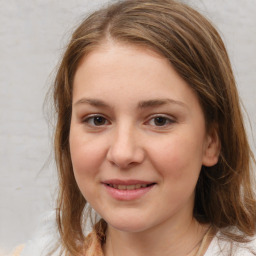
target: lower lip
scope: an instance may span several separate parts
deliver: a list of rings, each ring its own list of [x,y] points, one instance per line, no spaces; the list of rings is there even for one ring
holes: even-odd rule
[[[140,198],[150,191],[155,185],[148,186],[148,187],[131,190],[122,190],[111,187],[105,184],[104,185],[104,186],[109,194],[110,194],[110,196],[117,200],[127,201],[131,200],[135,200]]]

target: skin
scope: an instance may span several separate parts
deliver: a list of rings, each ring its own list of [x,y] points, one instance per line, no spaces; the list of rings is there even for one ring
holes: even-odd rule
[[[91,206],[108,222],[107,239],[104,249],[104,255],[160,255],[170,255],[181,256],[194,254],[193,249],[203,237],[207,227],[199,224],[193,217],[194,194],[195,188],[202,165],[209,166],[216,164],[218,160],[219,142],[215,132],[206,131],[205,118],[197,97],[186,82],[179,76],[167,60],[151,50],[143,48],[111,42],[106,42],[83,58],[78,67],[74,78],[73,101],[70,135],[70,149],[75,178],[82,193]],[[147,193],[135,200],[117,200],[107,193],[106,187],[101,183],[109,179],[129,180],[133,179],[156,183]]]

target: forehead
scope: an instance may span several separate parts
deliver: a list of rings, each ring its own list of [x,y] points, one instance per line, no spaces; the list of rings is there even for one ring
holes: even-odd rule
[[[128,61],[132,59],[136,59],[139,54],[140,56],[140,62],[135,63],[138,64],[142,63],[141,69],[144,65],[143,60],[145,60],[150,63],[154,59],[158,59],[167,64],[165,65],[171,65],[168,59],[163,56],[155,50],[146,45],[140,45],[120,42],[109,39],[88,49],[88,51],[81,59],[78,65],[77,69],[86,62],[87,63],[99,65],[97,64],[104,64],[104,61],[108,61],[109,59],[115,57],[120,59],[118,61],[122,60],[122,62],[128,64]],[[110,64],[110,62],[109,62],[105,64]]]
[[[74,84],[76,85],[81,77],[86,77],[88,82],[90,78],[99,79],[108,77],[115,78],[113,77],[120,78],[121,74],[123,78],[127,78],[127,82],[133,77],[145,74],[144,78],[152,79],[153,76],[157,77],[157,72],[159,73],[160,69],[156,68],[161,62],[162,70],[163,72],[171,68],[170,62],[159,54],[145,46],[140,46],[128,44],[124,44],[116,42],[111,41],[107,41],[91,49],[80,61],[76,70],[74,80]],[[160,79],[164,74],[159,74],[158,78]],[[153,69],[155,72],[147,72]],[[133,76],[128,75],[133,73]]]
[[[73,97],[77,99],[82,95],[87,96],[103,97],[109,99],[116,97],[133,101],[149,100],[156,97],[162,98],[171,97],[175,100],[193,101],[197,101],[196,97],[194,93],[187,83],[182,79],[172,66],[168,60],[157,53],[145,47],[134,46],[110,42],[101,45],[93,50],[84,57],[79,64],[74,79]]]

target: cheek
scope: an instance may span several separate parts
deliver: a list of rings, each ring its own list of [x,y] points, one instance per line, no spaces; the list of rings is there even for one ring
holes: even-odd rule
[[[88,180],[94,177],[97,173],[99,169],[98,168],[104,157],[103,148],[99,146],[103,144],[97,142],[96,138],[90,139],[90,137],[86,136],[82,132],[77,129],[71,130],[70,133],[70,151],[73,168],[75,177],[78,183],[86,182]]]
[[[175,181],[185,182],[190,180],[191,182],[192,180],[196,181],[200,172],[202,164],[202,143],[200,143],[200,139],[196,140],[191,136],[174,136],[163,140],[162,143],[156,142],[151,148],[151,158],[153,163],[162,176],[167,176]]]
[[[93,204],[95,196],[97,198],[98,191],[94,185],[98,180],[99,166],[102,158],[101,153],[97,147],[97,143],[93,143],[89,140],[83,137],[84,136],[79,136],[79,133],[74,133],[70,132],[70,150],[73,169],[75,178],[78,186],[85,199],[91,204]]]

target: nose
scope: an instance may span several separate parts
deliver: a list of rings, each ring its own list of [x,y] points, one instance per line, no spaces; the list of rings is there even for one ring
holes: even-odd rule
[[[122,169],[128,169],[133,166],[137,165],[143,162],[145,155],[144,149],[143,149],[141,141],[136,131],[136,128],[120,127],[113,131],[114,135],[111,138],[111,140],[109,148],[107,154],[107,160],[112,164]]]

